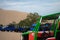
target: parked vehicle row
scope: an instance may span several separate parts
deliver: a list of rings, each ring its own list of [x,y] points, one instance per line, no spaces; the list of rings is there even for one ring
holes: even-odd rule
[[[23,27],[15,28],[14,26],[8,26],[3,28],[3,27],[0,27],[0,31],[11,31],[12,32],[12,31],[15,31],[15,32],[26,32],[26,31],[31,31],[34,30],[34,26],[30,27],[30,28],[22,28]],[[49,28],[51,27],[51,24],[47,23],[46,24],[43,24],[39,27],[39,31],[50,30]],[[49,26],[50,26],[50,27]]]
[[[0,30],[2,30],[2,27],[0,27]]]
[[[24,28],[18,27],[20,28],[10,27],[4,27],[6,28],[0,27],[0,31],[9,31],[7,32],[11,31],[12,33],[12,31],[19,32],[25,32],[29,29],[26,28]]]

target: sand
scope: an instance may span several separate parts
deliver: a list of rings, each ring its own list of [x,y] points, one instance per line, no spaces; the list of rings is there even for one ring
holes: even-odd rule
[[[7,10],[0,10],[0,24],[6,25],[13,22],[19,23],[20,21],[25,19],[27,17],[28,13],[24,12],[19,12],[21,11],[17,12],[19,11]]]
[[[0,40],[21,40],[21,33],[11,32],[1,32],[0,30]]]

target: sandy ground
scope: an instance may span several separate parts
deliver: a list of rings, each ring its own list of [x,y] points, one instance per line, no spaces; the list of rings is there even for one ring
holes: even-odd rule
[[[21,40],[21,33],[9,32],[1,32],[0,30],[0,40]]]
[[[13,10],[0,10],[0,24],[7,25],[10,23],[14,22],[19,23],[19,22],[27,17],[28,13],[24,12],[17,11]]]

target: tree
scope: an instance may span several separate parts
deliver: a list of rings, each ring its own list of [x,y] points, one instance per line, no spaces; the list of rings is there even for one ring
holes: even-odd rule
[[[18,28],[18,24],[14,21],[13,22],[8,24],[8,27],[13,27]]]
[[[41,17],[37,14],[39,13],[34,12],[36,13],[32,13],[28,14],[26,19],[22,20],[17,24],[20,26],[29,26],[29,27],[35,22],[36,22],[38,17]]]
[[[34,14],[31,13],[27,16],[28,20],[29,18],[32,23],[33,23],[37,21],[37,18],[41,17],[38,15],[39,14],[35,12]]]

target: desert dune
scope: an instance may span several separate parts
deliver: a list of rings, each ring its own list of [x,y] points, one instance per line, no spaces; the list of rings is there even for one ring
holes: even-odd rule
[[[0,8],[0,24],[2,24],[6,25],[14,21],[17,23],[22,20],[25,19],[28,13],[24,12],[22,12],[11,10],[1,10]]]

